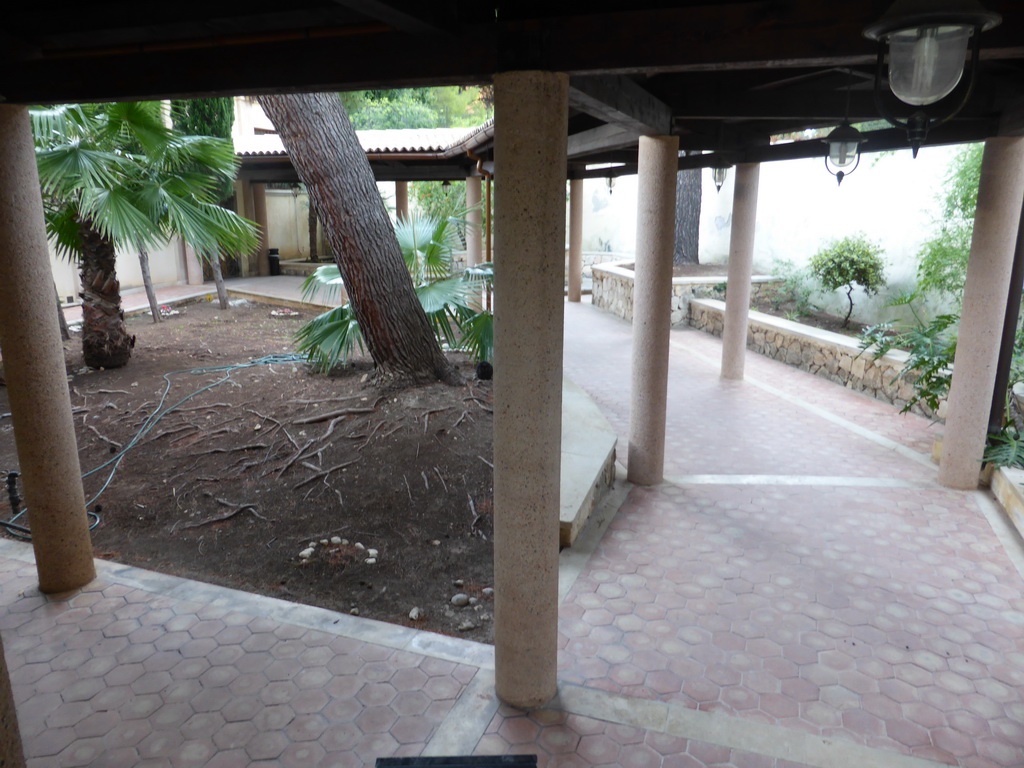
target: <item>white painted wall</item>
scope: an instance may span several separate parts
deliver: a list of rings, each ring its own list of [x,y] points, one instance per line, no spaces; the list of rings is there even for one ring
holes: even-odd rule
[[[185,284],[187,280],[183,251],[180,241],[176,238],[164,247],[149,253],[150,269],[154,285],[170,285]],[[57,291],[63,301],[67,301],[68,297],[72,297],[73,304],[80,301],[81,284],[77,262],[58,257],[51,246],[50,252],[51,266]],[[116,269],[122,292],[132,289],[144,287],[137,253],[127,252],[119,252],[117,256]]]
[[[770,273],[777,260],[790,261],[801,267],[830,240],[861,232],[884,248],[889,288],[875,297],[855,296],[855,317],[871,323],[895,314],[883,306],[893,293],[913,287],[919,248],[934,233],[934,222],[941,212],[940,196],[948,167],[957,147],[924,147],[915,161],[909,150],[864,157],[859,168],[839,186],[819,159],[766,163],[761,166],[754,259],[757,270]],[[635,253],[637,189],[636,177],[620,177],[610,192],[604,179],[586,180],[584,187],[584,250]],[[734,172],[730,174],[720,193],[716,191],[708,170],[704,172],[700,237],[700,262],[726,264],[729,250]],[[845,310],[845,294],[836,294],[827,306]]]

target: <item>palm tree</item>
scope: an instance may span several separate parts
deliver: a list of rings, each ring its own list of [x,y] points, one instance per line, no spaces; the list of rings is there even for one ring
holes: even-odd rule
[[[233,178],[237,163],[229,143],[217,138],[185,135],[164,125],[160,102],[122,102],[92,105],[69,105],[31,110],[48,234],[60,255],[78,259],[81,268],[83,311],[83,350],[86,366],[110,368],[126,365],[135,342],[124,323],[115,264],[117,248],[130,248],[138,252],[165,245],[175,234],[202,255],[255,248],[257,231],[252,223],[218,206],[215,197],[225,180]]]
[[[453,224],[460,220],[456,217],[414,216],[397,222],[395,234],[418,298],[437,340],[449,348],[464,351],[477,361],[489,361],[493,348],[493,318],[490,312],[476,307],[477,299],[492,281],[493,271],[490,264],[482,264],[464,271],[461,276],[452,277],[452,252],[459,234]],[[350,304],[344,304],[318,316],[305,325],[297,334],[297,350],[320,370],[329,370],[339,363],[344,364],[356,346],[363,350],[363,340],[359,325]],[[318,267],[303,283],[303,297],[308,300],[322,290],[330,297],[337,297],[343,283],[337,264]]]

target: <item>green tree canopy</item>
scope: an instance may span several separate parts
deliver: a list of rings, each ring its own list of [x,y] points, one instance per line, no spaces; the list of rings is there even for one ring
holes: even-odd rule
[[[470,127],[481,124],[492,116],[492,108],[485,102],[483,89],[475,86],[448,86],[424,88],[376,90],[341,93],[342,101],[356,130],[406,129],[450,127]]]

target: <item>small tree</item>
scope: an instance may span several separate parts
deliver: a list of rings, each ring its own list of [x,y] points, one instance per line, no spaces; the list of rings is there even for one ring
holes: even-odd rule
[[[849,308],[843,322],[843,327],[847,327],[852,313],[854,304],[852,295],[855,285],[859,285],[869,294],[873,294],[886,284],[881,248],[867,240],[865,235],[859,233],[830,243],[811,258],[810,267],[813,274],[819,278],[826,290],[834,291],[845,287],[849,304]]]

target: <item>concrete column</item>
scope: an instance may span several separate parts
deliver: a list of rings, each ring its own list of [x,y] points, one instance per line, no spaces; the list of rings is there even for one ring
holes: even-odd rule
[[[743,380],[750,299],[759,174],[759,164],[741,164],[736,166],[733,205],[733,213],[727,279],[726,306],[723,331],[721,378],[736,380]]]
[[[482,201],[482,191],[481,178],[477,176],[471,176],[466,178],[466,204],[467,208],[466,221],[467,266],[473,266],[482,262],[482,226],[483,222]]]
[[[982,163],[973,235],[964,291],[960,326],[951,385],[938,479],[941,484],[951,488],[970,489],[977,487],[998,360],[1002,325],[1024,190],[1024,138],[993,138],[986,141]]]
[[[266,198],[266,184],[252,184],[253,206],[253,213],[252,220],[258,225],[260,232],[260,239],[257,260],[258,276],[270,276],[268,234],[268,220]]]
[[[627,476],[630,481],[639,485],[655,485],[663,480],[672,283],[678,136],[640,137],[638,157],[638,206],[633,313],[631,408]]]
[[[81,586],[96,578],[61,340],[53,306],[53,285],[34,150],[26,107],[0,105],[0,213],[0,340],[18,455],[41,589],[45,592],[64,592]]]
[[[494,414],[494,536],[496,693],[505,703],[521,708],[537,708],[556,694],[560,465],[565,217],[565,182],[568,106],[568,76],[536,70],[495,74],[495,174],[497,209],[495,213],[496,250],[504,255],[496,264]]]
[[[572,179],[570,183],[569,251],[568,262],[568,302],[581,302],[582,262],[583,204],[583,179]]]
[[[4,768],[25,768],[25,762],[9,675],[3,650],[2,642],[0,642],[0,765]]]
[[[407,220],[409,217],[409,208],[408,185],[408,181],[395,181],[396,210],[396,219],[401,220]]]

